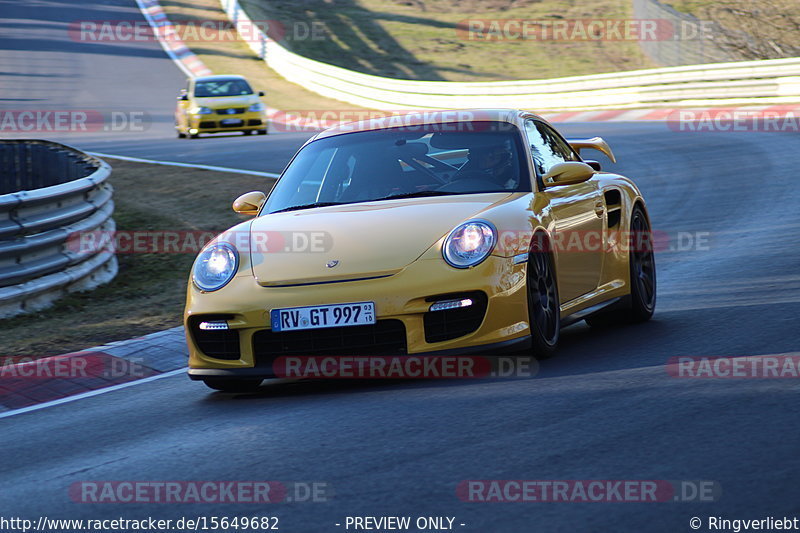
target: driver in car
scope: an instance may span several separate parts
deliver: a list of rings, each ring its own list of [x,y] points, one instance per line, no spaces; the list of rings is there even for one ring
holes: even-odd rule
[[[459,174],[474,179],[480,175],[488,181],[492,181],[505,189],[513,189],[517,186],[518,178],[513,159],[513,153],[508,141],[498,144],[476,147],[470,150],[468,160],[456,176],[457,179]]]

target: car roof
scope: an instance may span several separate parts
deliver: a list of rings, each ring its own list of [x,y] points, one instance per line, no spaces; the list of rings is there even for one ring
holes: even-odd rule
[[[386,112],[365,110],[364,113],[372,115],[372,118],[338,124],[323,131],[314,136],[313,140],[349,133],[368,131],[400,127],[417,127],[432,124],[481,121],[486,122],[506,122],[515,124],[521,116],[543,120],[543,118],[533,113],[516,109],[465,109],[461,110],[424,110],[397,112]],[[380,113],[386,113],[382,116],[373,116]]]

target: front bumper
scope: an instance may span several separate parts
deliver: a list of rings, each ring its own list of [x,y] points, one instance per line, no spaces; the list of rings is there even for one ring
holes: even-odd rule
[[[218,133],[228,131],[239,131],[266,130],[268,126],[267,118],[264,112],[253,111],[253,112],[248,111],[240,114],[223,115],[216,113],[201,115],[191,115],[189,121],[189,129],[198,131],[196,133]]]
[[[526,335],[508,340],[484,345],[469,346],[461,348],[412,354],[419,357],[454,356],[463,356],[479,354],[484,355],[496,355],[526,351],[532,349],[532,343],[530,335]],[[275,377],[275,373],[268,367],[248,367],[244,368],[189,368],[188,373],[191,380],[202,380],[206,378],[270,378]]]
[[[401,355],[452,355],[524,348],[529,341],[529,327],[525,284],[526,264],[514,264],[513,258],[492,257],[474,268],[463,270],[453,269],[440,260],[418,260],[394,275],[377,279],[339,282],[297,287],[262,287],[248,272],[239,274],[221,290],[211,293],[202,293],[190,284],[185,315],[186,334],[189,351],[189,373],[194,379],[215,376],[271,377],[271,363],[262,359],[266,356],[254,346],[254,337],[258,332],[270,331],[270,309],[366,301],[375,301],[377,321],[401,321],[405,334],[405,345]],[[429,312],[432,297],[476,291],[486,294],[485,314],[475,330],[462,336],[438,342],[427,342],[425,317]],[[205,316],[225,316],[239,346],[238,359],[225,359],[211,357],[202,351],[192,332],[190,320]],[[278,357],[285,354],[277,352],[269,356]]]

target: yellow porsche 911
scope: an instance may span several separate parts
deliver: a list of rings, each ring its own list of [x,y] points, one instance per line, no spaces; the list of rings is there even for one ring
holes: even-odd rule
[[[179,94],[175,115],[175,128],[179,138],[196,138],[202,133],[218,133],[239,131],[252,134],[268,134],[267,110],[259,98],[265,96],[263,92],[256,93],[244,77],[233,75],[216,75],[193,78],[188,81],[188,86]]]
[[[245,193],[232,204],[235,212],[256,216],[220,235],[200,252],[192,269],[184,318],[189,350],[189,376],[217,390],[250,390],[275,373],[274,362],[288,356],[326,356],[405,357],[529,351],[541,359],[554,353],[562,327],[583,319],[593,326],[649,320],[656,303],[656,276],[649,218],[642,195],[631,179],[601,170],[599,163],[581,159],[580,149],[598,149],[614,161],[610,147],[600,138],[567,141],[539,115],[517,110],[479,110],[411,114],[340,125],[317,134],[300,149],[270,192]]]

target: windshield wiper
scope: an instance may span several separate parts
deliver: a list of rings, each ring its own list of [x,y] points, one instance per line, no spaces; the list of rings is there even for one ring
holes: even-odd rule
[[[342,205],[347,202],[317,202],[308,204],[292,206],[275,211],[269,214],[271,214],[299,210],[320,207],[324,207],[338,205]]]
[[[457,192],[442,191],[430,190],[422,191],[396,194],[374,199],[368,201],[379,201],[383,200],[407,198],[440,196],[453,195],[464,194]]]

